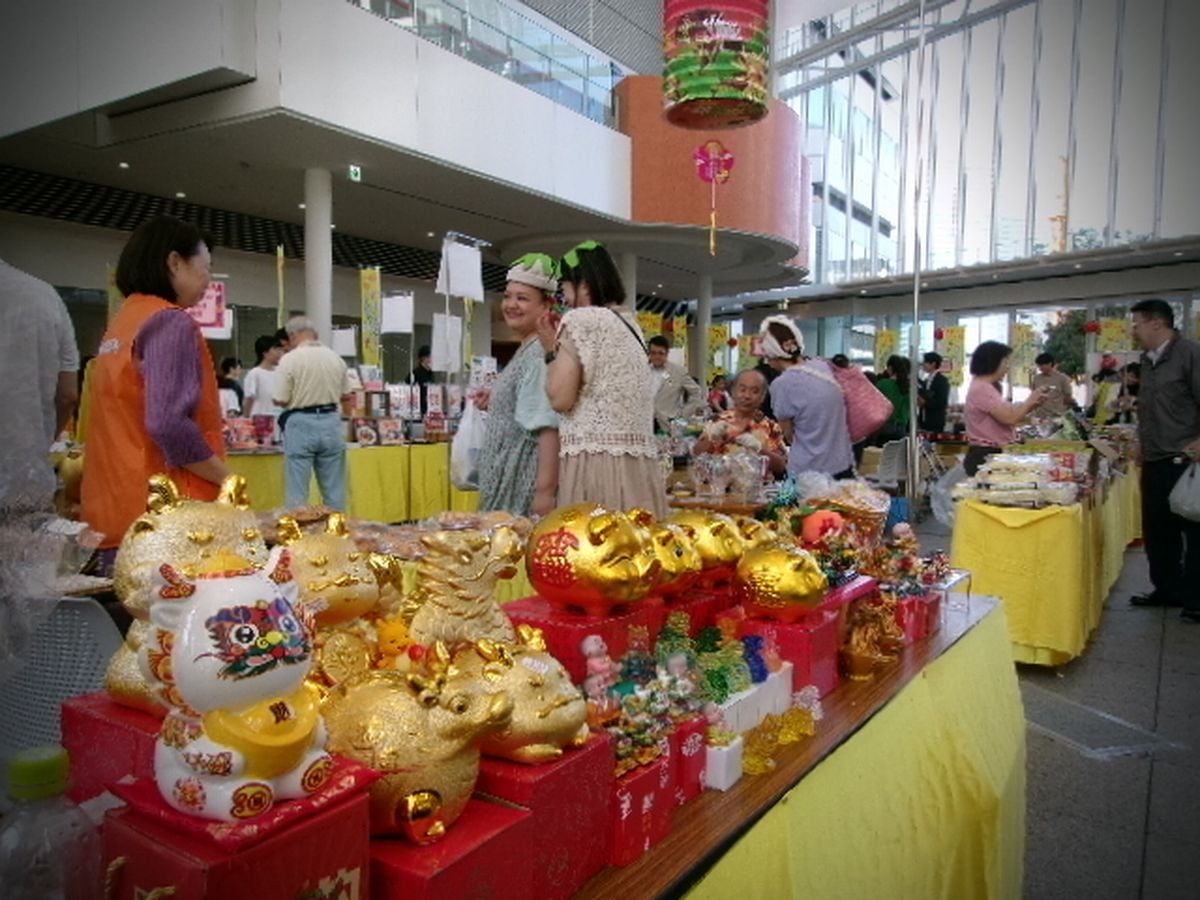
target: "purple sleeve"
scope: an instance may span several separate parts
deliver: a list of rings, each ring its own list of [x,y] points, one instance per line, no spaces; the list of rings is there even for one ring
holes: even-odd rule
[[[149,318],[136,335],[134,353],[140,362],[146,397],[145,426],[150,437],[159,447],[169,467],[178,467],[210,458],[213,453],[192,417],[199,403],[201,386],[201,368],[197,353],[195,325],[183,311],[165,310]]]

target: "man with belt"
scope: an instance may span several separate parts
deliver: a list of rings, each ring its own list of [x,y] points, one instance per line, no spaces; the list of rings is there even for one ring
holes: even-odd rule
[[[285,456],[285,503],[290,509],[307,503],[311,475],[314,468],[324,504],[339,510],[346,510],[345,489],[346,473],[344,429],[340,413],[340,400],[351,391],[346,364],[335,352],[320,344],[313,321],[303,316],[294,316],[286,324],[290,350],[278,363],[275,403],[286,410],[279,417]]]
[[[1200,524],[1171,513],[1168,500],[1172,490],[1191,462],[1200,456],[1200,344],[1184,338],[1174,328],[1174,314],[1169,304],[1159,299],[1147,299],[1132,305],[1132,333],[1135,343],[1142,349],[1138,431],[1141,446],[1143,534],[1153,592],[1131,598],[1133,606],[1182,606],[1181,618],[1186,622],[1200,623]]]

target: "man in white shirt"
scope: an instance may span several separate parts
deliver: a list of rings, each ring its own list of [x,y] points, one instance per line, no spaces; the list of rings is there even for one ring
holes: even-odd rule
[[[274,401],[278,379],[277,367],[286,351],[285,344],[274,335],[262,335],[255,342],[255,351],[259,361],[256,366],[246,374],[243,385],[244,399],[243,415],[247,417],[255,415],[269,415],[277,418],[283,409]]]
[[[279,420],[283,435],[285,462],[285,503],[290,508],[304,505],[307,501],[310,479],[314,469],[324,504],[340,510],[346,510],[345,486],[346,474],[344,429],[340,413],[340,401],[351,390],[345,362],[333,351],[320,343],[313,323],[307,317],[297,316],[290,319],[286,326],[291,348],[278,365],[275,402],[286,409]]]
[[[669,432],[669,422],[673,419],[692,416],[707,407],[703,389],[687,372],[684,368],[668,359],[670,344],[663,336],[654,336],[647,342],[648,356],[655,393],[654,402],[655,425],[658,431],[664,433]]]
[[[0,260],[0,408],[5,409],[6,423],[4,437],[0,444],[0,508],[9,510],[49,508],[57,483],[48,458],[51,444],[65,428],[77,404],[79,357],[73,328],[66,307],[56,290],[50,285]]]

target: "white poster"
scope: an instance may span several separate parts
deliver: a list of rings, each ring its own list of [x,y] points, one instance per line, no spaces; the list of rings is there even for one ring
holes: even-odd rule
[[[433,371],[456,373],[462,369],[462,321],[460,317],[434,313],[431,347],[431,367]]]
[[[340,357],[355,357],[357,353],[357,326],[334,328],[332,332],[331,347]]]
[[[382,299],[381,328],[381,334],[393,333],[412,334],[414,325],[414,295],[410,292],[385,295]]]
[[[447,238],[443,243],[441,262],[436,288],[439,294],[448,294],[481,302],[485,300],[482,283],[482,269],[481,252],[477,247],[469,246]]]
[[[207,339],[230,339],[232,334],[233,310],[227,306],[226,286],[224,282],[211,279],[206,290],[197,303],[187,309],[188,314],[199,324],[203,337]]]

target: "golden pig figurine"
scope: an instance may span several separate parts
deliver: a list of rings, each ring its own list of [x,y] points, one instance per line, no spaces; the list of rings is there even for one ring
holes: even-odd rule
[[[303,533],[295,519],[286,516],[279,519],[277,529],[280,543],[291,551],[292,570],[300,591],[300,602],[314,612],[317,629],[323,629],[350,622],[375,611],[381,597],[381,582],[390,570],[385,557],[360,550],[350,536],[342,513],[333,513],[327,518],[324,532]]]
[[[418,587],[413,599],[419,604],[409,626],[410,635],[417,643],[431,645],[438,641],[448,643],[479,640],[514,641],[515,635],[512,624],[495,599],[496,580],[512,578],[517,572],[523,549],[516,531],[505,525],[486,532],[472,530],[440,531],[422,536],[421,541],[427,552],[418,564]]]
[[[746,548],[746,540],[736,522],[728,515],[712,511],[687,509],[676,511],[666,520],[671,523],[691,528],[695,534],[695,545],[702,561],[702,580],[709,584],[730,580],[733,575],[738,562]]]
[[[209,503],[183,497],[172,480],[163,474],[150,477],[146,512],[129,527],[118,549],[114,567],[114,592],[134,618],[123,645],[109,661],[105,679],[106,690],[116,702],[158,715],[166,713],[139,667],[138,652],[150,631],[149,610],[159,566],[168,562],[187,577],[194,577],[196,567],[221,551],[229,551],[260,567],[266,563],[267,551],[255,514],[249,509],[244,478],[232,474],[224,480],[217,501]]]
[[[828,585],[827,579],[812,555],[799,547],[780,544],[766,544],[747,550],[737,567],[736,578],[738,596],[749,614],[790,622],[812,611],[824,598]]]
[[[383,669],[335,687],[327,697],[322,710],[329,736],[326,749],[343,754],[383,773],[370,789],[372,834],[400,834],[419,845],[438,841],[466,807],[478,776],[481,738],[508,725],[513,704],[504,692],[482,693],[464,677],[447,681],[445,673],[426,676]]]
[[[475,680],[490,689],[504,691],[513,701],[512,719],[507,727],[484,738],[480,748],[485,755],[500,757],[523,763],[535,764],[553,761],[563,756],[563,746],[581,746],[588,738],[587,706],[582,694],[559,661],[547,652],[540,630],[522,624],[518,629],[520,641],[514,644],[480,641],[456,653],[452,662],[451,673]]]
[[[702,560],[695,541],[696,533],[690,526],[656,520],[649,511],[639,509],[630,511],[630,515],[638,524],[647,529],[652,550],[661,567],[656,593],[665,597],[677,597],[687,592],[699,579],[702,569]]]
[[[613,606],[640,600],[652,591],[662,569],[650,546],[647,532],[623,512],[609,510],[591,503],[561,507],[542,519],[530,536],[526,565],[531,584],[543,598],[560,606],[578,608],[593,616],[606,616]]]

